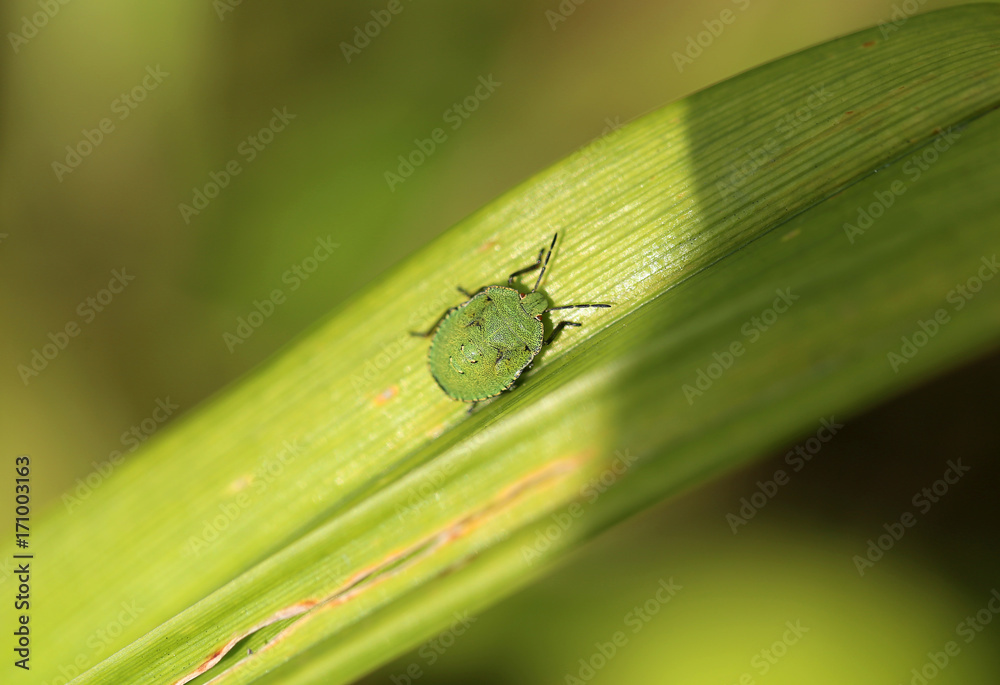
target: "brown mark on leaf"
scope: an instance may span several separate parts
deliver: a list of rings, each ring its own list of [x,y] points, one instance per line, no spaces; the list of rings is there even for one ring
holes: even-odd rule
[[[247,629],[238,633],[216,651],[196,669],[178,680],[174,681],[173,685],[183,685],[209,670],[217,663],[239,642],[248,636],[273,623],[304,613],[315,606],[316,602],[312,600],[306,600],[285,608],[277,612],[270,617]]]
[[[375,397],[373,401],[376,406],[381,406],[387,403],[394,397],[399,394],[399,386],[394,384],[384,390]]]
[[[595,456],[594,450],[587,450],[548,464],[524,476],[502,490],[484,506],[462,517],[438,532],[391,554],[375,564],[352,575],[334,591],[324,598],[305,600],[277,612],[267,619],[235,635],[196,669],[172,685],[181,685],[206,672],[239,642],[256,631],[281,620],[309,613],[288,626],[255,652],[254,657],[280,643],[320,611],[334,608],[414,565],[440,548],[467,535],[518,500],[522,495],[557,484],[561,478],[578,470],[581,465]],[[211,683],[244,663],[246,657],[212,679]],[[466,559],[458,563],[464,565]]]

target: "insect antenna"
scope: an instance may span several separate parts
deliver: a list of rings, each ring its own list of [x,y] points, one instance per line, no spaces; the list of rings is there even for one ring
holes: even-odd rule
[[[584,308],[592,307],[597,308],[609,308],[613,305],[607,304],[578,304],[574,305],[560,306],[555,307],[551,307],[545,310],[546,312],[563,309]]]
[[[539,286],[543,275],[544,275],[550,257],[554,248],[558,234],[559,233],[554,234],[552,242],[546,255],[544,263],[537,279],[536,283],[531,292],[535,292]]]

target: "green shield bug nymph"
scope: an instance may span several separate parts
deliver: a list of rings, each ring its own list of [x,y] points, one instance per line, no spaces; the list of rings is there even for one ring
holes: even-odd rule
[[[556,242],[557,233],[547,251],[542,248],[535,263],[509,275],[507,286],[497,285],[488,286],[473,294],[459,287],[459,291],[470,299],[446,312],[427,332],[411,332],[415,336],[426,337],[433,336],[428,356],[432,376],[445,393],[455,399],[471,403],[470,413],[478,402],[495,396],[510,388],[544,346],[549,344],[563,328],[582,324],[564,320],[555,325],[548,339],[544,338],[542,314],[561,309],[611,307],[607,304],[581,304],[552,307],[548,298],[537,291]],[[532,290],[525,295],[512,287],[515,277],[540,268],[540,272]]]

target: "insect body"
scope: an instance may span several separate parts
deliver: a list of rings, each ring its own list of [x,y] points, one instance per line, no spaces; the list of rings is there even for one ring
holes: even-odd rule
[[[537,291],[557,238],[557,233],[553,238],[547,254],[541,250],[535,263],[510,275],[507,286],[490,285],[474,294],[459,288],[469,299],[464,303],[447,311],[430,330],[412,335],[427,337],[434,335],[429,352],[429,363],[432,374],[439,386],[452,398],[473,403],[470,412],[477,402],[498,395],[509,388],[545,345],[551,343],[557,333],[567,326],[581,326],[576,322],[562,321],[557,324],[548,338],[544,338],[542,315],[547,312],[562,309],[611,306],[606,304],[583,304],[551,307],[547,297]],[[533,289],[526,295],[512,287],[514,278],[542,267]]]

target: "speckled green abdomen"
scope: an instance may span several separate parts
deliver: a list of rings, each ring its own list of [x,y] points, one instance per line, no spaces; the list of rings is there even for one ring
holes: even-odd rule
[[[429,351],[429,359],[432,375],[443,390],[453,398],[469,402],[496,396],[510,387],[541,349],[543,341],[543,327],[541,316],[547,301],[538,309],[536,303],[539,294],[535,293],[531,301],[524,303],[525,296],[512,288],[501,286],[490,286],[473,296],[470,300],[454,309],[439,325]]]
[[[471,403],[470,413],[479,401],[496,396],[510,388],[544,346],[550,344],[560,330],[568,326],[579,327],[581,323],[563,320],[557,323],[548,338],[544,338],[543,314],[557,310],[588,308],[608,308],[609,304],[578,304],[553,307],[545,295],[537,291],[544,275],[558,236],[554,234],[547,253],[543,247],[535,263],[509,274],[506,286],[493,285],[473,294],[460,287],[459,291],[469,298],[466,302],[446,312],[436,324],[425,332],[411,331],[411,336],[433,337],[429,351],[429,365],[433,378],[449,397]],[[516,277],[541,268],[531,292],[522,294],[513,287]]]

